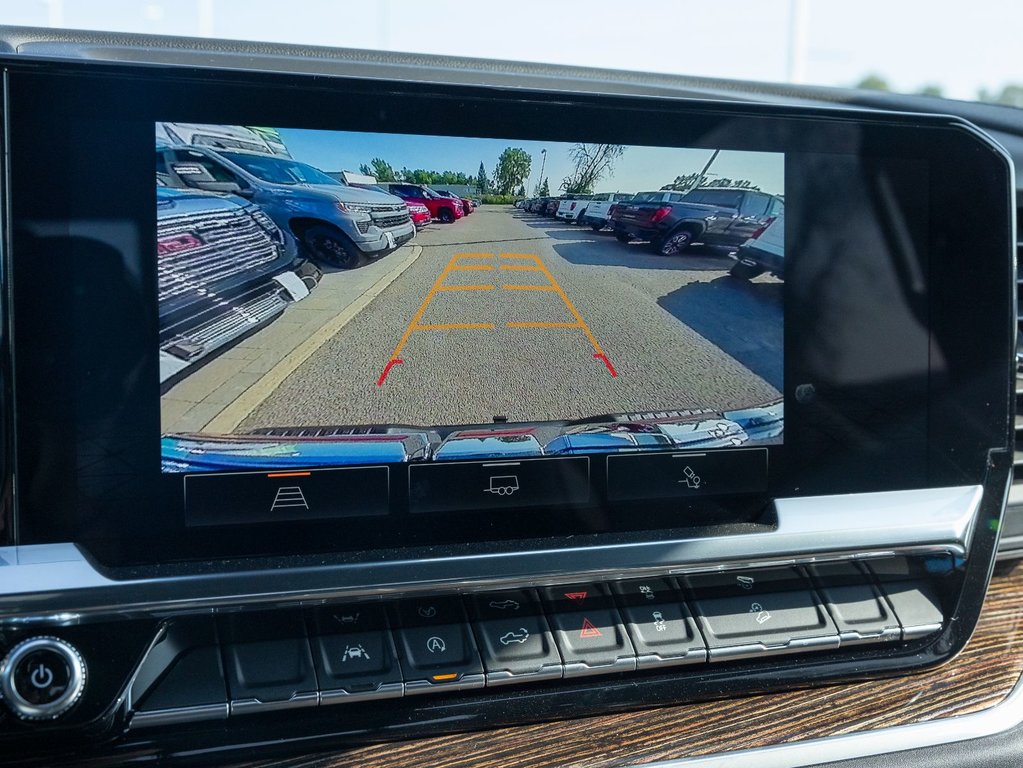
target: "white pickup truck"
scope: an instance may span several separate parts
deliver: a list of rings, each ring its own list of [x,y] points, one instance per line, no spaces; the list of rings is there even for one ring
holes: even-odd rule
[[[628,200],[634,196],[630,193],[602,193],[593,195],[576,221],[580,223],[589,225],[594,231],[598,231],[607,226],[611,207],[616,203]]]
[[[567,194],[561,200],[555,215],[557,219],[573,223],[579,223],[579,217],[587,208],[590,200],[590,196],[581,194]]]

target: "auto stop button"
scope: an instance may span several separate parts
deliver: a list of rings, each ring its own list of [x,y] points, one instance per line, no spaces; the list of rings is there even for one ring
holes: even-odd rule
[[[73,705],[81,695],[85,685],[85,665],[77,650],[67,642],[54,637],[40,637],[27,640],[15,646],[0,664],[0,689],[7,704],[15,714],[24,719],[53,719],[59,717]]]

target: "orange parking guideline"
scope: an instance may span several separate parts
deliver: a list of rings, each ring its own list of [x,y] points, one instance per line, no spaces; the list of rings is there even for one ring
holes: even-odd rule
[[[539,257],[535,255],[515,254],[501,254],[501,258],[513,258],[527,260],[531,260],[536,266],[537,271],[541,271],[548,280],[551,286],[559,295],[587,337],[596,352],[607,364],[605,353],[578,311],[568,297],[563,289]]]
[[[486,269],[493,269],[492,265],[473,265],[459,266],[458,262],[464,259],[473,258],[493,259],[493,254],[475,254],[469,253],[467,254],[457,254],[451,258],[433,285],[413,317],[396,347],[377,382],[378,387],[383,385],[392,367],[403,364],[403,360],[398,356],[414,331],[421,328],[419,321],[436,294],[443,289],[443,283],[451,271],[462,271]],[[488,328],[494,328],[491,324]]]
[[[378,387],[383,385],[392,367],[404,363],[399,355],[414,331],[445,330],[468,330],[472,329],[493,330],[495,326],[490,323],[459,323],[423,324],[419,322],[433,298],[440,292],[475,291],[495,290],[497,286],[488,284],[445,285],[445,280],[452,271],[494,271],[494,264],[459,264],[466,258],[494,259],[494,254],[470,254],[454,255],[446,265],[417,310],[393,352],[377,382]],[[554,292],[559,295],[566,307],[575,319],[572,323],[538,322],[507,322],[506,328],[579,328],[584,332],[595,352],[594,357],[602,361],[613,378],[618,374],[590,329],[564,290],[540,258],[533,254],[506,254],[500,254],[500,259],[524,261],[529,263],[498,264],[499,270],[514,271],[541,272],[548,281],[548,285],[502,284],[502,290],[518,291]]]

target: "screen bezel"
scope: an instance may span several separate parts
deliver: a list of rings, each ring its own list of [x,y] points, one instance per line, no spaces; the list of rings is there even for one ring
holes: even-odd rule
[[[452,535],[476,517],[458,518],[444,541],[367,539],[359,549],[441,543],[486,549],[489,540],[531,536],[553,547],[573,533],[650,537],[683,525],[729,524],[757,519],[771,497],[884,490],[975,482],[981,477],[989,448],[1006,445],[1009,386],[1002,361],[1011,346],[1011,264],[1002,260],[1012,250],[1009,228],[966,232],[941,216],[954,207],[961,221],[1007,221],[1011,170],[1002,155],[956,119],[726,104],[676,99],[589,95],[417,83],[47,62],[9,62],[5,135],[11,156],[7,201],[14,224],[7,250],[8,296],[13,289],[13,346],[17,353],[19,543],[79,541],[104,562],[120,564],[251,555],[293,554],[337,549],[337,527],[292,526],[284,543],[279,526],[247,527],[240,543],[238,531],[190,532],[174,521],[149,519],[144,526],[122,510],[116,515],[83,503],[76,489],[78,463],[58,438],[79,423],[77,415],[62,410],[52,382],[54,363],[42,363],[30,309],[32,279],[32,251],[19,224],[45,216],[67,235],[71,219],[108,218],[119,212],[81,186],[45,197],[30,186],[41,165],[76,180],[74,142],[83,129],[69,125],[67,116],[117,115],[132,123],[169,119],[222,123],[287,124],[311,128],[397,132],[404,125],[425,133],[664,144],[665,123],[670,123],[674,146],[710,146],[708,135],[732,148],[843,155],[879,165],[911,157],[943,172],[930,174],[926,246],[936,270],[925,304],[931,332],[940,334],[949,369],[939,379],[927,377],[927,441],[911,448],[926,455],[926,476],[906,476],[905,446],[830,445],[834,461],[820,461],[820,438],[800,440],[801,424],[820,425],[856,401],[871,403],[885,391],[884,382],[847,391],[822,413],[797,407],[791,387],[804,379],[790,368],[789,289],[786,285],[786,402],[789,418],[785,447],[771,450],[772,484],[766,497],[692,505],[689,515],[651,513],[639,525],[625,525],[634,510],[620,509],[621,524],[570,530],[563,527],[498,530],[487,520],[476,536]],[[126,478],[137,492],[137,510],[150,513],[166,490],[151,476]],[[156,337],[155,306],[141,311],[143,333]],[[159,413],[154,424],[137,422],[139,441],[159,434]],[[155,360],[142,360],[140,374],[156,382]],[[969,266],[941,254],[973,251]],[[156,226],[135,218],[140,241]],[[498,129],[465,131],[487,120]],[[554,125],[544,136],[537,136],[537,125]],[[1005,303],[988,299],[1008,292]],[[976,194],[963,200],[964,185]]]

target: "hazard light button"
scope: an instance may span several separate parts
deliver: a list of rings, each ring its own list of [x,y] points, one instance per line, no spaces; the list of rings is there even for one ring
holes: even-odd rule
[[[621,617],[606,586],[602,584],[575,584],[567,586],[543,589],[543,598],[556,641],[564,662],[564,673],[567,677],[635,670],[637,665],[635,652]]]

